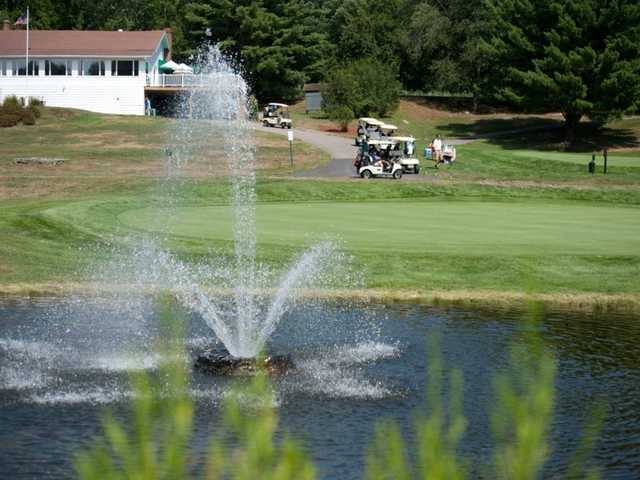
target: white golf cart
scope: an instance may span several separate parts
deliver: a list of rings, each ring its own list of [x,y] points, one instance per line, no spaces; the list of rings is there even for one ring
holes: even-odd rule
[[[374,118],[368,117],[363,117],[358,120],[358,124],[355,141],[355,145],[359,146],[366,142],[372,138],[372,134],[376,134],[373,136],[379,136],[378,129],[384,123]]]
[[[398,127],[394,125],[384,123],[378,127],[381,135],[381,138],[389,137],[393,137],[398,129]]]
[[[279,103],[274,103],[270,103],[264,108],[262,120],[264,126],[269,127],[292,128],[292,122],[289,115],[289,107],[287,104]]]
[[[370,140],[366,143],[366,147],[358,154],[354,162],[354,166],[360,177],[366,179],[374,177],[391,177],[395,179],[401,179],[403,172],[403,168],[401,164],[392,160],[389,154],[395,143],[388,140]]]
[[[452,145],[444,145],[443,147],[442,156],[445,163],[449,164],[455,162],[457,155],[456,148]]]
[[[394,146],[390,152],[390,159],[398,163],[402,166],[404,173],[413,173],[418,174],[420,171],[420,161],[415,154],[415,138],[403,136],[388,137],[390,141],[394,142]]]

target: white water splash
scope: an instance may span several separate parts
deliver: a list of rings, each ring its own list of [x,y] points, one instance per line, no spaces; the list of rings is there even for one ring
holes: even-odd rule
[[[163,208],[158,213],[157,224],[164,226],[151,231],[166,231],[180,203],[179,187],[186,174],[208,169],[225,170],[229,175],[232,208],[233,260],[225,259],[224,254],[210,259],[209,263],[194,264],[183,261],[160,246],[167,240],[159,235],[133,240],[131,259],[123,261],[119,257],[116,278],[119,283],[133,283],[141,292],[153,287],[172,290],[184,305],[201,316],[229,352],[234,357],[251,358],[258,355],[276,329],[281,319],[296,301],[297,289],[326,286],[335,280],[330,273],[347,264],[347,257],[340,253],[335,243],[324,241],[298,256],[289,270],[280,274],[256,262],[256,165],[254,131],[249,118],[248,103],[249,88],[240,74],[223,57],[216,47],[204,49],[194,64],[205,80],[204,85],[185,98],[178,109],[180,119],[176,122],[166,163],[167,178],[159,192]],[[220,162],[220,157],[224,157],[224,166]]]

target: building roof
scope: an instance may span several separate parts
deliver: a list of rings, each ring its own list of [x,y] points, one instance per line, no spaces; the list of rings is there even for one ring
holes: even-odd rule
[[[308,83],[303,86],[303,91],[306,93],[320,92],[321,90],[321,84],[319,83]]]
[[[29,55],[36,57],[71,57],[75,56],[92,57],[126,57],[145,58],[153,55],[166,31],[119,31],[33,30],[29,32]],[[25,56],[26,36],[26,30],[2,30],[0,34],[0,57]]]

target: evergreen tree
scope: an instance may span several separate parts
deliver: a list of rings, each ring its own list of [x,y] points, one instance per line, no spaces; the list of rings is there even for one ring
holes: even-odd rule
[[[323,15],[319,4],[304,0],[237,1],[221,0],[201,0],[188,3],[185,20],[189,30],[188,40],[194,50],[203,40],[219,44],[224,53],[236,57],[242,64],[255,95],[262,99],[280,99],[291,101],[301,97],[301,87],[305,81],[316,81],[321,78],[333,50],[317,20]]]
[[[636,0],[486,0],[491,19],[487,39],[482,46],[494,65],[496,92],[497,98],[524,109],[539,109],[561,111],[565,119],[568,140],[572,138],[577,124],[584,115],[604,120],[640,105],[640,3]]]

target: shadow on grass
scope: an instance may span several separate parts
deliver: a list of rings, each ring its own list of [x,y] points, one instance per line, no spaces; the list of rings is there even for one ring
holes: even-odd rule
[[[521,136],[524,133],[530,133],[530,131],[560,129],[562,126],[562,122],[556,119],[544,117],[529,116],[531,117],[501,118],[494,118],[480,119],[472,123],[450,123],[442,126],[441,129],[445,130],[449,136],[460,138],[470,138],[481,136],[484,138],[494,138],[510,136],[517,131],[522,131],[517,134]]]
[[[610,149],[631,148],[640,148],[640,133],[630,128],[614,128],[604,127],[593,122],[583,122],[578,126],[573,142],[567,142],[562,120],[543,117],[528,117],[509,119],[483,119],[471,124],[451,123],[444,126],[450,136],[462,138],[477,137],[485,138],[488,142],[506,149],[515,149],[576,152],[580,153],[601,151],[605,147]]]

